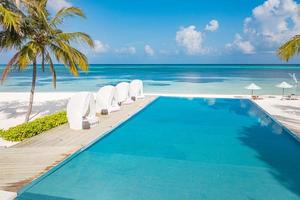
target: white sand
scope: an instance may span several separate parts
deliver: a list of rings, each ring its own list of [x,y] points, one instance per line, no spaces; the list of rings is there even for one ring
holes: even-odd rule
[[[24,122],[27,110],[29,97],[29,93],[0,93],[0,129],[7,129],[15,126]],[[31,120],[35,119],[38,117],[56,112],[62,110],[66,108],[67,101],[69,97],[75,93],[70,93],[66,92],[62,93],[58,92],[52,93],[36,93],[34,99],[33,112],[32,110]],[[14,145],[16,143],[6,141],[0,138],[0,148],[2,147]]]
[[[29,93],[0,93],[0,129],[7,129],[10,127],[23,123],[25,118],[28,106]],[[50,114],[57,111],[64,109],[66,106],[67,100],[73,93],[36,93],[34,99],[33,112],[32,110],[31,120],[44,115]]]
[[[11,127],[15,126],[24,122],[25,117],[28,105],[29,93],[0,93],[0,129],[7,129]],[[281,97],[277,96],[276,98],[269,98],[265,95],[264,100],[260,100],[256,101],[258,105],[275,117],[281,122],[288,127],[293,130],[300,129],[300,100],[296,100],[284,101],[280,100]],[[35,95],[32,116],[31,120],[41,116],[53,113],[66,108],[67,101],[75,92],[45,92],[43,93],[36,93]],[[168,96],[188,97],[223,98],[249,98],[249,96],[241,95],[218,95],[210,94],[212,95],[190,94],[170,94],[152,93],[148,93],[145,95]],[[16,143],[5,141],[0,138],[0,148],[4,146],[10,146]]]

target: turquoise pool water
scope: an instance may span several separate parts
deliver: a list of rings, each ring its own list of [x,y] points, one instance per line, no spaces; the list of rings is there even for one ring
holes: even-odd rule
[[[267,199],[278,200],[293,200],[300,199],[300,143],[278,124],[251,102],[247,100],[229,99],[173,98],[161,97],[139,113],[106,136],[61,165],[57,169],[30,185],[20,194],[19,199],[26,200],[46,199],[51,200],[83,199],[120,200],[181,200],[202,199],[213,200],[219,199],[242,200],[263,200]]]

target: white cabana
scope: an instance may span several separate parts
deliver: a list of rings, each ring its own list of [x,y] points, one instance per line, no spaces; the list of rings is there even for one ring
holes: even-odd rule
[[[140,80],[134,80],[130,82],[130,92],[129,90],[130,96],[131,98],[137,100],[135,99],[140,99],[144,98],[143,89],[143,82]]]
[[[253,97],[254,90],[259,90],[262,88],[260,87],[254,83],[251,83],[251,84],[245,87],[245,89],[251,90],[251,94]]]
[[[99,113],[106,113],[108,114],[114,111],[120,110],[120,106],[118,105],[117,96],[117,92],[115,87],[111,85],[107,85],[99,89],[99,90],[96,95],[96,112]]]
[[[276,87],[281,88],[282,88],[282,96],[284,96],[285,89],[293,88],[294,87],[286,82],[283,82],[277,85],[276,86]]]
[[[69,124],[69,125],[71,129],[80,130],[84,128],[89,128],[99,123],[98,119],[96,116],[95,102],[93,94],[89,92],[79,92],[71,97],[67,105],[67,116]]]
[[[130,97],[129,91],[130,85],[130,84],[126,82],[122,82],[116,85],[117,95],[117,99],[119,104],[129,104],[133,102]]]

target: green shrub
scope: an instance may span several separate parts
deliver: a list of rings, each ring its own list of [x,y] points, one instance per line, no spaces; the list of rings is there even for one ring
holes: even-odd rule
[[[11,141],[21,141],[28,138],[32,137],[41,133],[63,124],[67,123],[67,118],[65,110],[64,112],[60,112],[50,115],[39,118],[36,119],[36,120],[13,127],[7,130],[0,130],[0,137],[1,137],[6,140]]]

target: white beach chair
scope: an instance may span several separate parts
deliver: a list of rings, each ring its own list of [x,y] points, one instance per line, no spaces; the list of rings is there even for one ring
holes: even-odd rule
[[[88,92],[81,92],[72,96],[69,101],[67,105],[67,118],[71,129],[80,130],[84,128],[87,128],[92,127],[99,123],[99,121],[97,117],[96,116],[96,110],[94,97],[92,93]]]
[[[117,96],[117,92],[115,87],[111,85],[107,85],[99,89],[99,90],[96,95],[96,112],[101,114],[106,113],[108,114],[114,111],[120,110],[120,106],[118,105]]]
[[[117,95],[118,102],[120,105],[123,104],[129,104],[133,102],[130,97],[129,92],[129,83],[125,82],[122,82],[116,85]]]
[[[143,89],[143,82],[140,80],[134,80],[130,82],[130,93],[129,91],[130,95],[131,99],[137,100],[135,99],[140,99],[144,98]]]

